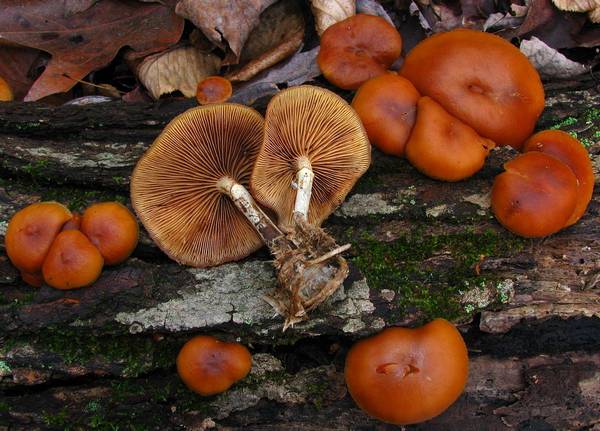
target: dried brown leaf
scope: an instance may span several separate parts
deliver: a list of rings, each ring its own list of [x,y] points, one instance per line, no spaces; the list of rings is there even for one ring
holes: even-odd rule
[[[35,49],[18,47],[4,46],[0,46],[0,76],[4,78],[9,84],[13,92],[15,100],[22,100],[35,80],[32,69],[40,55],[41,51]]]
[[[315,24],[317,32],[320,35],[331,25],[354,15],[356,10],[355,0],[311,0],[311,7],[315,20]]]
[[[521,52],[526,55],[532,64],[538,71],[542,77],[547,79],[552,78],[559,78],[563,79],[570,78],[581,75],[587,72],[588,68],[581,64],[573,61],[568,58],[536,37],[533,37],[529,40],[522,40],[520,47]]]
[[[250,33],[259,21],[260,14],[277,0],[233,0],[216,2],[212,0],[180,0],[175,9],[178,15],[191,21],[197,27],[214,43],[222,48],[229,46],[235,57],[239,58],[243,47]]]
[[[195,97],[197,83],[208,76],[216,74],[220,67],[220,59],[212,54],[205,53],[194,47],[186,46],[175,48],[171,50],[146,57],[137,68],[138,78],[147,89],[153,98],[157,99],[163,94],[179,91],[186,97]]]
[[[356,13],[368,14],[382,17],[391,24],[394,25],[393,21],[382,5],[376,0],[356,0]]]
[[[35,82],[26,96],[24,100],[37,100],[48,95],[68,90],[87,74],[108,64],[114,58],[121,47],[128,46],[140,55],[144,55],[164,49],[178,41],[183,30],[183,21],[170,10],[162,5],[112,0],[103,0],[82,12],[70,15],[71,10],[65,9],[66,3],[60,3],[37,0],[24,2],[19,0],[4,0],[2,13],[0,13],[0,44],[10,42],[42,50],[53,55],[44,72]]]
[[[241,66],[233,69],[227,76],[231,81],[247,81],[262,71],[288,57],[298,50],[303,41],[305,24],[302,10],[296,0],[281,0],[267,9],[261,15],[259,24],[251,34],[243,48],[240,60]]]

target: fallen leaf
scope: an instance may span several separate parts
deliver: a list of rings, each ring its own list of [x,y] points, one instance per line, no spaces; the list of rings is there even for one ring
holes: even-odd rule
[[[35,80],[35,77],[32,70],[38,59],[40,57],[41,51],[35,49],[29,48],[6,46],[0,46],[0,76],[4,78],[9,84],[12,90],[15,100],[22,100]]]
[[[250,105],[259,98],[277,93],[279,90],[278,84],[284,84],[287,86],[296,86],[312,80],[321,74],[321,73],[316,61],[319,49],[318,46],[309,51],[297,53],[289,59],[274,67],[265,71],[252,80],[238,87],[229,101]]]
[[[595,23],[600,23],[600,0],[553,0],[553,2],[556,6],[558,8],[565,11],[580,12],[588,12],[590,20]]]
[[[137,74],[139,79],[154,99],[158,99],[163,94],[179,91],[186,97],[195,97],[197,83],[206,77],[217,73],[220,67],[220,59],[215,55],[203,52],[198,48],[190,46],[176,48],[146,57],[137,68]]]
[[[483,31],[495,31],[518,28],[523,22],[528,10],[528,6],[523,6],[512,4],[510,12],[503,13],[501,12],[494,13],[488,16],[488,17],[483,25]]]
[[[355,0],[311,0],[311,7],[315,20],[316,32],[320,35],[331,25],[354,15],[356,10]]]
[[[391,24],[394,25],[393,21],[384,8],[378,1],[374,0],[356,0],[356,13],[368,14],[382,17]]]
[[[572,61],[565,56],[536,37],[533,37],[529,40],[524,40],[521,42],[520,49],[523,54],[526,55],[532,64],[538,71],[542,77],[547,79],[552,78],[572,78],[588,72],[588,68],[582,64]]]
[[[300,47],[303,41],[305,24],[302,10],[296,0],[281,0],[268,8],[261,14],[260,21],[255,30],[251,34],[243,48],[240,60],[241,66],[234,68],[226,77],[233,81],[247,81],[262,71],[295,53]]]
[[[26,101],[37,100],[48,95],[68,90],[87,74],[108,64],[116,55],[120,48],[127,45],[141,56],[167,48],[178,41],[183,31],[183,20],[166,7],[158,4],[146,4],[113,0],[103,0],[83,12],[65,17],[64,4],[39,0],[34,0],[25,2],[18,0],[3,0],[3,10],[0,16],[0,44],[10,42],[42,50],[50,53],[52,57],[43,73],[35,82],[25,97]]]
[[[231,0],[227,1],[201,0],[181,0],[176,6],[175,11],[178,15],[191,21],[197,27],[214,43],[224,49],[228,45],[236,58],[240,58],[241,50],[250,33],[259,21],[260,14],[277,0]]]

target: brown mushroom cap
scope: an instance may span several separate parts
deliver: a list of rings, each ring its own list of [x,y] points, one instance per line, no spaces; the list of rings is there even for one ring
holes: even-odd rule
[[[252,363],[252,357],[246,347],[238,343],[227,343],[210,336],[197,336],[188,341],[181,349],[176,360],[178,373],[180,377],[189,389],[203,396],[213,395],[225,391],[236,382],[244,378],[250,371]]]
[[[344,89],[356,89],[368,79],[384,74],[393,62],[400,56],[402,47],[402,39],[396,28],[381,17],[363,14],[356,14],[327,28],[321,37],[319,54],[317,59],[319,67],[327,80],[338,87]]]
[[[232,200],[217,188],[217,182],[226,175],[244,186],[248,184],[253,166],[261,144],[264,120],[260,114],[251,108],[235,104],[216,104],[191,109],[173,119],[138,162],[131,179],[131,200],[136,213],[152,238],[163,251],[177,262],[198,267],[205,267],[243,258],[261,247],[262,241],[252,226],[236,207]]]
[[[56,202],[41,202],[30,205],[14,214],[9,223],[5,237],[6,252],[12,263],[23,272],[32,274],[40,271],[45,258],[52,243],[64,224],[71,219],[71,212],[64,206]]]
[[[43,277],[47,284],[55,288],[65,290],[78,288],[90,285],[100,276],[103,265],[103,260],[102,256],[98,250],[83,233],[77,230],[66,230],[59,233],[56,237],[50,248],[42,266]]]
[[[420,95],[411,82],[402,77],[392,74],[384,74],[366,81],[358,90],[352,101],[352,106],[358,114],[366,130],[372,144],[385,153],[404,157],[406,143],[416,120],[417,112],[417,105]]]
[[[450,113],[477,131],[479,135],[491,139],[499,145],[510,145],[518,149],[532,132],[536,122],[544,107],[544,90],[538,73],[525,56],[514,46],[500,37],[479,31],[467,29],[459,29],[428,37],[411,50],[407,56],[400,72],[405,77],[411,81],[422,95],[431,97]]]
[[[137,245],[139,233],[138,224],[134,216],[127,207],[117,202],[104,202],[94,204],[86,209],[81,219],[81,230],[99,250],[103,257],[106,265],[114,265],[124,261],[129,257]]]
[[[537,151],[531,151],[520,155],[504,164],[505,171],[495,178],[491,194],[491,207],[496,218],[505,228],[518,235],[525,237],[543,237],[554,233],[563,228],[575,210],[577,199],[577,179],[571,169],[557,158]]]
[[[455,117],[449,114],[445,109],[432,99],[428,97],[422,97],[418,102],[417,120],[406,146],[406,157],[414,167],[428,176],[437,179],[447,181],[458,181],[471,176],[482,168],[489,152],[496,145],[490,140],[479,136],[476,131]]]
[[[566,226],[572,225],[578,221],[585,212],[593,194],[594,185],[595,179],[592,164],[588,152],[582,144],[568,133],[558,130],[544,130],[533,135],[526,141],[523,147],[523,152],[534,151],[539,151],[550,155],[557,158],[571,168],[578,180],[578,191],[576,208],[567,222]]]
[[[358,406],[372,416],[383,421],[398,424],[408,424],[420,422],[430,419],[442,413],[460,396],[466,383],[468,374],[468,353],[461,335],[453,325],[444,319],[436,319],[422,327],[414,329],[402,328],[388,328],[374,336],[360,341],[353,346],[347,356],[345,366],[345,377],[349,392]]]
[[[0,102],[6,101],[4,102],[6,102],[14,100],[14,96],[12,91],[7,81],[0,77]]]
[[[203,105],[215,103],[222,103],[228,100],[232,94],[232,85],[229,80],[220,76],[210,76],[197,83],[196,98],[199,104]]]
[[[340,205],[357,180],[369,168],[371,148],[366,133],[356,112],[339,96],[322,88],[311,86],[300,86],[287,89],[274,96],[267,107],[264,140],[252,174],[251,191],[256,200],[276,213],[280,226],[291,226],[295,200],[295,194],[291,184],[295,181],[299,162],[305,158],[310,162],[314,176],[312,192],[308,214],[308,223],[318,225]]]

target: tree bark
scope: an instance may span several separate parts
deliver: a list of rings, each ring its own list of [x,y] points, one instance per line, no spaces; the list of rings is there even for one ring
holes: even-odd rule
[[[600,192],[596,190],[586,214],[578,224],[543,240],[520,240],[501,228],[490,213],[489,190],[503,162],[517,154],[506,147],[493,152],[484,169],[471,179],[458,183],[441,183],[423,177],[404,161],[375,152],[372,166],[349,197],[325,225],[339,243],[353,244],[347,255],[352,269],[343,289],[311,314],[311,319],[281,334],[282,322],[261,297],[274,288],[275,276],[265,249],[245,260],[207,269],[186,268],[169,261],[145,234],[131,259],[117,267],[105,269],[100,279],[90,288],[64,292],[45,287],[35,289],[24,285],[3,251],[3,236],[12,213],[25,205],[44,199],[58,199],[79,210],[95,200],[118,199],[127,203],[128,178],[137,159],[172,117],[192,105],[188,102],[174,101],[152,105],[107,104],[52,108],[37,104],[0,104],[0,429],[135,429],[209,429],[213,424],[224,429],[395,429],[366,417],[352,402],[345,389],[342,372],[344,355],[355,340],[391,325],[416,325],[439,315],[455,321],[463,331],[471,354],[470,379],[464,395],[444,415],[411,429],[590,429],[600,423],[600,223]],[[173,363],[181,345],[195,333],[209,333],[248,344],[255,354],[252,375],[223,395],[204,399],[187,391],[177,378]],[[589,111],[600,102],[600,93],[588,82],[573,87],[549,86],[547,107],[538,128],[557,126],[573,131],[588,144],[598,135],[599,121]],[[600,142],[589,147],[596,175],[600,167]]]

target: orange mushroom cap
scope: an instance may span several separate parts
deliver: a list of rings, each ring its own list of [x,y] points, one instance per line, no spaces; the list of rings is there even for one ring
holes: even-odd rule
[[[63,226],[71,217],[71,212],[64,206],[56,202],[43,202],[30,205],[14,214],[9,223],[5,237],[6,252],[12,263],[21,271],[32,274],[40,271],[43,262],[54,239]]]
[[[63,232],[65,230],[79,230],[81,225],[81,216],[79,213],[73,212],[72,215],[71,219],[64,224],[62,228]]]
[[[450,113],[476,130],[481,136],[491,139],[499,145],[510,145],[518,149],[532,132],[535,124],[544,107],[544,92],[540,78],[536,70],[519,50],[507,41],[495,35],[468,29],[460,29],[438,34],[421,41],[407,56],[400,73],[412,82],[421,94],[432,97]]]
[[[42,271],[45,282],[49,285],[61,290],[73,289],[87,286],[95,282],[100,275],[103,265],[103,260],[102,256],[98,250],[88,239],[83,233],[77,230],[67,230],[59,233],[50,248],[42,267]]]
[[[224,392],[236,382],[244,378],[250,371],[252,364],[252,357],[246,347],[238,343],[227,343],[210,336],[197,336],[188,341],[181,349],[176,360],[178,373],[180,377],[188,388],[201,395],[206,396]]]
[[[525,237],[543,237],[556,232],[563,228],[573,213],[577,202],[577,179],[571,169],[555,157],[536,151],[529,151],[504,164],[505,171],[496,177],[492,189],[491,197],[492,201],[492,209],[497,219],[504,227],[516,234]]]
[[[135,217],[128,208],[117,202],[105,202],[92,205],[86,209],[81,219],[81,230],[99,250],[103,257],[106,265],[114,265],[122,262],[129,257],[137,245],[139,233],[139,228]]]
[[[215,103],[222,103],[227,101],[232,95],[232,85],[229,80],[220,76],[209,76],[197,84],[196,98],[199,104],[203,105]]]
[[[467,178],[481,169],[489,152],[495,145],[491,140],[481,137],[470,127],[450,114],[430,97],[422,97],[418,103],[417,119],[411,135],[406,145],[406,157],[414,167],[428,176],[436,179],[448,181],[457,181]]]
[[[350,394],[359,407],[371,416],[383,421],[400,425],[422,422],[437,416],[447,409],[462,393],[468,377],[468,353],[464,342],[458,330],[450,323],[443,319],[436,319],[422,327],[414,329],[404,328],[388,328],[374,336],[360,341],[353,346],[347,355],[345,367],[345,379]]]
[[[569,134],[565,132],[557,130],[546,130],[537,133],[530,137],[525,143],[523,147],[523,152],[538,151],[548,154],[558,159],[571,168],[577,178],[578,184],[577,201],[575,209],[565,226],[569,226],[577,222],[585,212],[592,197],[595,179],[593,169],[589,155],[584,146],[576,139]]]
[[[417,110],[417,105],[420,95],[411,82],[402,77],[392,74],[384,74],[367,81],[360,86],[352,102],[352,106],[358,114],[367,132],[371,144],[385,153],[398,156],[404,156],[405,146],[416,120]]]
[[[14,96],[11,88],[7,81],[0,77],[0,102],[6,102],[14,100]]]
[[[368,79],[384,74],[394,61],[400,56],[402,47],[402,39],[396,28],[381,17],[363,14],[357,14],[327,27],[320,39],[320,49],[317,59],[318,64],[323,74],[328,81],[342,89],[356,89]]]

